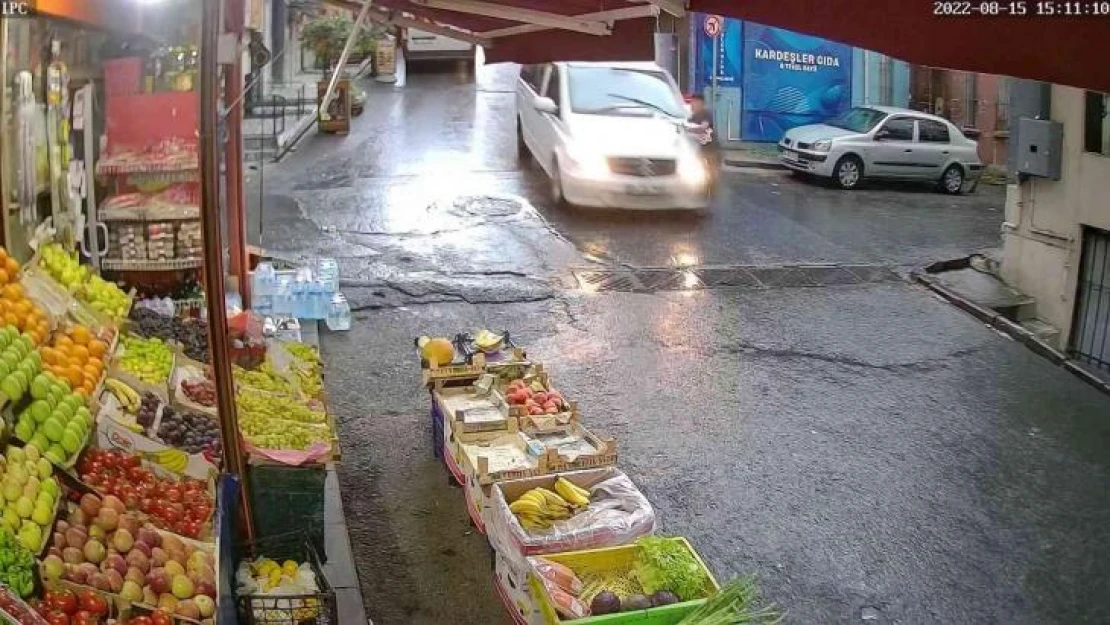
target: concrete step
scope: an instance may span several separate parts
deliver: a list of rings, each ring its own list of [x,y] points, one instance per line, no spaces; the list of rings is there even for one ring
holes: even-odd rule
[[[1060,330],[1051,324],[1039,318],[1034,317],[1020,322],[1019,325],[1032,333],[1040,340],[1051,345],[1058,345]]]

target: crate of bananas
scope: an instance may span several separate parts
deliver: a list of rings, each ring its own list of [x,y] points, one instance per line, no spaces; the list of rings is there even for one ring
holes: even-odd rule
[[[530,532],[549,530],[555,522],[566,520],[589,506],[589,493],[560,476],[554,483],[554,490],[542,487],[538,487],[527,491],[510,504],[509,508],[523,527]]]
[[[597,469],[564,472],[494,483],[491,489],[487,524],[488,536],[495,549],[510,561],[522,567],[526,556],[611,546],[628,543],[655,530],[655,515],[652,506],[628,476],[614,466]]]

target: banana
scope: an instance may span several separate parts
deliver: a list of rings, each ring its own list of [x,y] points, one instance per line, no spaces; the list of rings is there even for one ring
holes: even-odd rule
[[[546,500],[543,495],[532,490],[530,490],[522,495],[517,501],[531,501],[541,508],[546,505]]]
[[[119,400],[122,408],[128,412],[133,412],[137,411],[141,402],[141,398],[137,392],[129,386],[121,381],[113,378],[107,378],[104,383],[105,387]]]
[[[539,516],[543,515],[545,512],[545,508],[530,500],[519,499],[510,505],[510,510],[514,513],[519,515],[524,514],[533,514]]]
[[[538,492],[542,495],[549,506],[554,506],[562,508],[567,508],[571,506],[565,499],[553,491],[543,488],[537,488],[533,491]]]
[[[584,507],[589,505],[589,497],[587,492],[565,479],[566,478],[558,477],[554,485],[556,492],[564,499],[571,504],[577,507]]]
[[[169,470],[175,473],[183,473],[187,467],[189,461],[188,454],[182,450],[172,449],[166,449],[161,451],[152,453],[148,456],[155,462]]]

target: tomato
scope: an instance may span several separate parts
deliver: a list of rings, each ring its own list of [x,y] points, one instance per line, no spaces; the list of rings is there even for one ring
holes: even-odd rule
[[[72,625],[99,625],[101,621],[99,617],[86,610],[81,610],[76,613],[72,620]]]
[[[65,613],[58,610],[52,610],[47,616],[46,618],[49,625],[70,625],[70,619]]]
[[[127,625],[152,625],[153,622],[151,618],[146,616],[137,616],[139,617],[132,618],[127,621]]]
[[[76,613],[78,609],[78,598],[73,592],[67,589],[52,592],[52,596],[48,596],[48,601],[54,609],[61,611],[68,615],[72,615]]]
[[[173,625],[172,617],[168,613],[163,610],[156,610],[151,617],[151,625]]]
[[[141,466],[141,458],[136,455],[132,454],[122,458],[120,462],[120,466],[129,469],[139,467]]]
[[[165,497],[168,501],[175,502],[181,502],[183,495],[181,489],[177,487],[169,487],[165,492]]]
[[[190,509],[192,518],[202,522],[208,519],[212,510],[211,506],[207,503],[198,503]]]
[[[108,616],[108,604],[101,596],[91,589],[83,590],[80,596],[80,608],[89,612],[95,615],[104,616]]]

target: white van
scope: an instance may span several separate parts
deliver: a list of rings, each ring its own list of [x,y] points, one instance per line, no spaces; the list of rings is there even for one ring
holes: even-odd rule
[[[404,51],[406,62],[418,62],[424,60],[461,60],[473,64],[475,57],[475,46],[471,43],[436,34],[429,33],[413,29],[406,29],[406,35],[404,39]]]
[[[688,113],[674,79],[655,63],[557,63],[522,67],[516,90],[518,121],[518,148],[521,158],[533,157],[549,176],[551,196],[554,202],[589,207],[648,209],[704,209],[709,203],[709,177],[698,145],[683,128]]]

